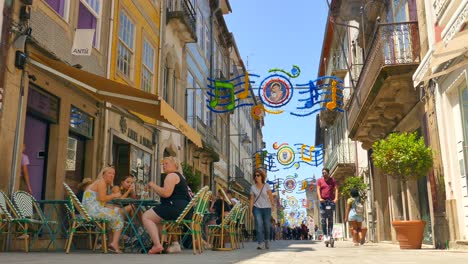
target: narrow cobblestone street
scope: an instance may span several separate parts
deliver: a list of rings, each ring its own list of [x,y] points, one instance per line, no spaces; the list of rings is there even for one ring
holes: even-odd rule
[[[163,263],[167,264],[176,263],[202,263],[206,264],[217,263],[237,263],[241,264],[256,263],[267,263],[271,264],[280,263],[331,263],[335,264],[346,263],[377,263],[381,264],[400,263],[404,264],[421,263],[427,264],[436,263],[466,263],[468,258],[468,251],[448,251],[428,249],[414,250],[402,250],[396,245],[382,243],[376,244],[369,243],[359,247],[354,247],[349,241],[338,241],[335,248],[327,248],[321,242],[285,241],[274,241],[270,250],[256,250],[256,244],[251,242],[245,244],[245,248],[227,252],[207,250],[203,254],[194,256],[190,250],[184,250],[181,254],[167,255],[156,255],[124,254],[120,255],[112,254],[103,255],[98,253],[93,254],[88,251],[74,252],[67,255],[63,252],[35,253],[26,253],[16,252],[0,254],[1,263],[13,264],[18,263],[38,264],[43,263],[53,264],[70,263],[110,263],[114,264],[125,263]]]

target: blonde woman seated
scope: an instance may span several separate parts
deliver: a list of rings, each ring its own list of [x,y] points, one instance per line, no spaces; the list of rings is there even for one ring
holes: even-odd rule
[[[110,238],[111,242],[109,245],[109,250],[117,253],[121,253],[118,244],[124,223],[120,211],[119,213],[119,208],[112,208],[106,207],[106,203],[113,199],[122,197],[120,193],[113,193],[109,195],[107,193],[107,188],[113,185],[113,181],[115,176],[115,170],[111,167],[104,167],[101,171],[95,181],[86,188],[83,197],[83,205],[88,212],[90,216],[94,217],[107,219],[110,223],[110,227],[112,230],[112,238]]]
[[[153,182],[149,182],[148,185],[155,193],[161,197],[161,204],[152,208],[144,213],[142,218],[144,226],[150,236],[154,246],[149,250],[148,254],[155,254],[163,251],[163,247],[160,239],[162,231],[161,220],[175,220],[182,212],[190,200],[186,180],[184,176],[179,171],[179,163],[175,157],[165,157],[163,160],[163,170],[166,174],[162,186],[159,186]]]

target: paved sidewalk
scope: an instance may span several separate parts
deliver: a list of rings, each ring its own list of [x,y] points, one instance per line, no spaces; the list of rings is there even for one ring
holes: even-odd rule
[[[271,243],[271,248],[267,250],[256,250],[256,243],[246,243],[245,248],[232,251],[216,251],[208,250],[200,255],[193,255],[191,250],[185,250],[181,253],[170,255],[119,254],[108,254],[92,253],[88,251],[73,252],[68,255],[62,252],[50,252],[28,253],[17,252],[7,253],[0,253],[0,264],[7,264],[23,263],[32,264],[41,263],[54,264],[68,263],[72,264],[85,263],[89,264],[100,263],[122,264],[159,263],[169,264],[188,263],[194,264],[198,263],[209,264],[230,263],[247,264],[260,263],[270,264],[289,263],[293,264],[320,263],[346,264],[361,263],[376,263],[380,264],[395,263],[409,264],[416,263],[430,264],[449,263],[468,263],[468,252],[426,249],[416,250],[400,250],[397,245],[387,244],[369,244],[359,247],[355,247],[348,241],[337,241],[334,248],[326,248],[323,243],[315,241],[276,241]]]

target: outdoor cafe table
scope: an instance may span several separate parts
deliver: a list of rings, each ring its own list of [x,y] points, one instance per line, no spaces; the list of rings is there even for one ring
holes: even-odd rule
[[[130,235],[133,234],[137,240],[138,244],[135,248],[138,250],[142,249],[143,253],[147,253],[146,247],[143,241],[143,236],[148,235],[144,231],[142,235],[138,231],[138,227],[142,226],[141,219],[137,216],[141,212],[143,213],[147,208],[155,206],[160,204],[159,202],[154,200],[148,199],[149,200],[124,198],[125,199],[112,199],[111,203],[120,207],[123,208],[128,205],[131,205],[134,210],[133,215],[129,215],[127,211],[123,210],[125,216],[128,221],[128,225],[125,226],[122,232],[122,238],[124,234]],[[135,247],[131,246],[132,250]]]
[[[65,206],[70,202],[67,200],[37,200],[36,202],[38,203],[44,212],[44,218],[50,220],[54,220],[61,226],[57,229],[53,229],[51,225],[46,222],[45,224],[50,234],[50,241],[47,247],[47,250],[52,244],[57,251],[58,249],[55,239],[56,240],[58,234],[61,234],[63,238],[68,238],[67,227],[67,222],[69,222],[64,219],[67,219],[66,215],[66,211]],[[53,208],[45,208],[47,204]]]

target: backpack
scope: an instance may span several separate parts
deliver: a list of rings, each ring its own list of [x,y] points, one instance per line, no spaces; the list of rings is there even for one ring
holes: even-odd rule
[[[364,206],[361,202],[360,199],[355,199],[355,207],[354,207],[356,215],[361,216],[363,216],[364,212]]]

